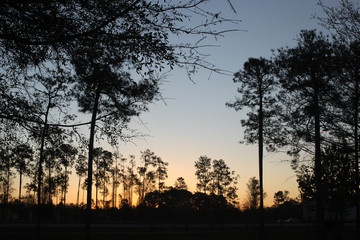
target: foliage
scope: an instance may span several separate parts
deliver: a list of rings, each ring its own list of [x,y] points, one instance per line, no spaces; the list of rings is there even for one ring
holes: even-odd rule
[[[244,64],[243,69],[235,73],[233,79],[234,83],[239,83],[240,85],[237,90],[241,97],[236,97],[234,101],[226,103],[226,106],[233,108],[237,111],[247,109],[251,110],[247,113],[248,119],[241,119],[241,125],[246,128],[244,137],[246,143],[251,144],[259,142],[259,129],[261,124],[264,136],[263,140],[269,151],[274,151],[277,145],[281,145],[281,140],[276,138],[280,136],[281,127],[278,123],[276,118],[280,109],[276,102],[275,94],[277,91],[278,82],[274,75],[274,65],[272,61],[261,57],[262,58],[249,58]]]
[[[260,199],[260,189],[259,180],[256,179],[256,177],[251,177],[253,178],[250,178],[247,184],[247,195],[244,205],[243,203],[243,207],[247,210],[254,210],[258,208],[259,207]]]
[[[238,195],[237,194],[237,180],[239,176],[235,175],[235,171],[231,171],[223,159],[215,160],[217,159],[212,160],[206,156],[200,156],[197,162],[195,162],[195,166],[196,170],[195,174],[198,180],[197,189],[204,194],[208,191],[213,194],[220,196],[226,197],[227,200],[236,203]]]
[[[147,194],[142,204],[137,207],[141,209],[147,208],[153,211],[153,216],[159,219],[190,220],[188,219],[197,220],[205,220],[209,218],[217,218],[226,216],[233,217],[231,212],[236,211],[233,205],[227,201],[225,197],[212,194],[208,195],[208,194],[198,192],[193,194],[186,190],[172,188],[163,192],[155,191]]]
[[[287,144],[294,148],[289,151],[296,159],[300,150],[306,153],[314,154],[315,148],[308,144],[317,142],[316,136],[320,131],[320,126],[327,126],[326,117],[330,104],[330,100],[336,98],[337,94],[332,83],[334,79],[333,69],[334,59],[333,49],[327,37],[310,30],[304,30],[300,32],[297,46],[293,48],[280,48],[276,56],[277,74],[280,79],[282,89],[278,95],[281,102],[285,109],[282,112],[283,127],[288,134]]]
[[[175,189],[182,190],[188,190],[187,183],[186,185],[185,181],[183,177],[178,177],[175,182],[174,187]]]
[[[323,169],[321,178],[324,186],[324,194],[327,204],[339,205],[339,203],[345,204],[349,204],[355,197],[355,170],[353,158],[350,153],[348,146],[344,145],[340,147],[334,144],[332,144],[325,147],[322,152],[322,163]],[[315,184],[314,169],[314,164],[302,165],[297,171],[297,180],[302,199],[316,199],[316,193],[317,189]]]
[[[198,181],[197,186],[198,191],[205,193],[209,190],[209,185],[208,185],[211,180],[211,158],[209,158],[206,156],[200,156],[198,160],[198,161],[195,162],[195,166],[196,170],[195,174],[196,176]]]
[[[37,65],[44,61],[50,60],[59,64],[67,61],[76,54],[76,50],[78,46],[101,48],[113,58],[124,57],[138,68],[159,65],[165,61],[171,64],[176,60],[183,64],[191,64],[197,60],[202,65],[207,66],[201,58],[189,55],[192,45],[180,44],[179,46],[169,43],[169,35],[183,35],[187,34],[198,35],[200,39],[205,36],[220,36],[229,31],[216,27],[221,22],[237,22],[223,17],[220,13],[207,11],[205,7],[207,2],[202,0],[181,2],[165,1],[148,1],[144,0],[126,1],[109,1],[104,2],[93,1],[49,2],[21,2],[5,1],[1,7],[1,21],[2,29],[0,33],[0,48],[2,55],[7,57],[2,59],[2,65],[9,62],[11,67],[15,65],[22,67]],[[195,16],[200,18],[199,22],[195,20]],[[185,62],[185,56],[190,56]]]
[[[289,193],[290,192],[286,190],[284,191],[279,191],[274,194],[274,206],[279,206],[290,200],[289,196],[288,198]]]

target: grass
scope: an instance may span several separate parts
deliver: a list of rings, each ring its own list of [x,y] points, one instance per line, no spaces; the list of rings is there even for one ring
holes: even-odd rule
[[[227,227],[222,228],[221,226],[198,228],[172,227],[164,229],[159,226],[155,227],[133,228],[118,228],[122,225],[97,225],[92,228],[91,239],[102,240],[138,240],[143,239],[150,240],[154,239],[159,240],[167,239],[176,240],[236,240],[234,239],[249,240],[258,239],[258,230],[255,226]],[[266,227],[265,240],[309,240],[318,239],[316,228],[312,226],[297,225],[295,224],[290,226],[281,225],[277,225]],[[84,226],[80,225],[55,224],[41,227],[41,239],[62,240],[77,240],[84,239]],[[0,239],[36,239],[36,230],[34,225],[14,225],[8,226],[0,224]],[[331,240],[342,239],[355,239],[355,232],[356,226],[345,226],[340,236],[339,231],[332,229],[326,229],[325,234],[327,239]]]

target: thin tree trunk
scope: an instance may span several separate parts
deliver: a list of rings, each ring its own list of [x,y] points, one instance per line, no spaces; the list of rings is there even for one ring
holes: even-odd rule
[[[105,177],[104,180],[103,185],[104,183],[103,190],[103,209],[105,206],[105,198],[106,184]]]
[[[259,160],[259,177],[260,197],[260,205],[259,214],[260,212],[259,238],[260,240],[264,239],[264,207],[263,198],[264,200],[263,193],[263,103],[262,88],[262,84],[260,84],[259,87],[259,94],[260,92],[259,99],[259,140],[258,144],[259,150],[258,148]]]
[[[98,206],[98,183],[96,180],[96,187],[95,185],[96,190],[95,201],[95,207],[97,210]]]
[[[86,214],[85,239],[90,239],[90,234],[91,214],[91,200],[92,194],[91,196],[92,190],[92,171],[93,159],[94,141],[95,133],[96,119],[98,108],[99,101],[100,97],[100,87],[98,87],[96,94],[93,108],[91,124],[90,131],[89,147],[88,168],[88,176],[87,197],[87,203]]]
[[[324,239],[324,226],[325,222],[324,215],[324,202],[323,197],[322,174],[321,151],[321,136],[320,121],[319,98],[319,87],[316,81],[314,91],[314,97],[315,131],[315,177],[316,191],[317,209],[317,213],[318,235],[319,233],[318,239]],[[313,82],[317,79],[313,78]]]
[[[45,115],[44,124],[42,131],[41,140],[40,153],[39,160],[38,179],[38,187],[37,191],[38,197],[37,210],[37,214],[36,231],[38,239],[40,239],[40,228],[41,208],[41,195],[42,175],[42,165],[44,158],[44,154],[45,138],[47,134],[48,122],[48,116],[50,111],[51,103],[51,99],[49,95],[48,107],[47,105],[47,107]]]
[[[21,193],[22,179],[22,172],[20,168],[19,175],[19,203],[21,203]]]
[[[10,159],[8,159],[9,163],[8,161],[7,172],[7,179],[6,194],[6,198],[5,205],[7,205],[9,197],[10,181]]]
[[[79,176],[78,188],[77,195],[77,202],[76,203],[78,207],[79,205],[79,198],[80,190],[81,180],[81,176]]]
[[[360,192],[359,188],[360,184],[359,173],[359,152],[358,154],[359,149],[359,145],[358,124],[358,116],[359,112],[358,111],[360,95],[359,90],[359,83],[360,77],[358,73],[359,72],[356,72],[355,85],[355,102],[354,106],[355,110],[354,123],[354,130],[355,150],[355,167],[356,187],[355,191],[356,199],[356,223],[357,235],[357,239],[360,239]]]
[[[64,208],[66,204],[66,198],[67,184],[67,168],[65,165],[65,169],[64,182]]]
[[[48,166],[49,170],[48,173],[49,177],[48,179],[49,183],[48,181],[49,186],[49,190],[48,203],[50,206],[51,202],[51,189],[52,191],[51,186],[52,188],[51,183],[51,171],[50,160],[49,158]]]

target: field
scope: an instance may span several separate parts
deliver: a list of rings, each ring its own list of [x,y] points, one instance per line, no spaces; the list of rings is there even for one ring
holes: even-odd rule
[[[93,224],[91,227],[91,239],[104,240],[129,240],[152,239],[161,240],[165,239],[184,240],[233,240],[237,239],[246,240],[258,239],[258,228],[256,225],[238,224],[212,224],[194,223],[190,224],[176,223],[128,223],[126,224]],[[265,239],[268,240],[301,240],[307,240],[318,239],[316,228],[314,225],[306,224],[272,224],[265,226]],[[45,223],[41,225],[41,239],[61,240],[78,240],[84,238],[84,224],[53,224]],[[33,224],[0,224],[0,235],[1,239],[36,239],[36,226]],[[346,224],[342,230],[332,227],[327,227],[325,234],[327,240],[344,239],[349,240],[356,239],[355,234],[356,225],[352,224]]]

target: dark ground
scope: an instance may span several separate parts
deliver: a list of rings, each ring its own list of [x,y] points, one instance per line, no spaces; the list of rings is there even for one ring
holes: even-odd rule
[[[133,240],[144,239],[148,240],[152,239],[161,240],[165,239],[184,240],[231,240],[236,239],[247,240],[258,239],[258,228],[256,225],[238,224],[207,224],[195,223],[191,224],[177,223],[128,223],[126,224],[93,224],[91,228],[91,239],[102,240]],[[315,225],[298,223],[296,224],[270,224],[265,226],[265,240],[314,240],[318,238]],[[84,224],[57,224],[43,223],[41,226],[41,239],[62,240],[79,240],[84,238]],[[0,238],[5,240],[26,239],[36,239],[36,228],[35,224],[23,224],[15,223],[13,224],[0,224]],[[332,226],[327,226],[325,233],[325,239],[334,240],[341,240],[339,239],[349,240],[356,239],[355,232],[356,228],[355,224],[346,224],[343,229]]]

